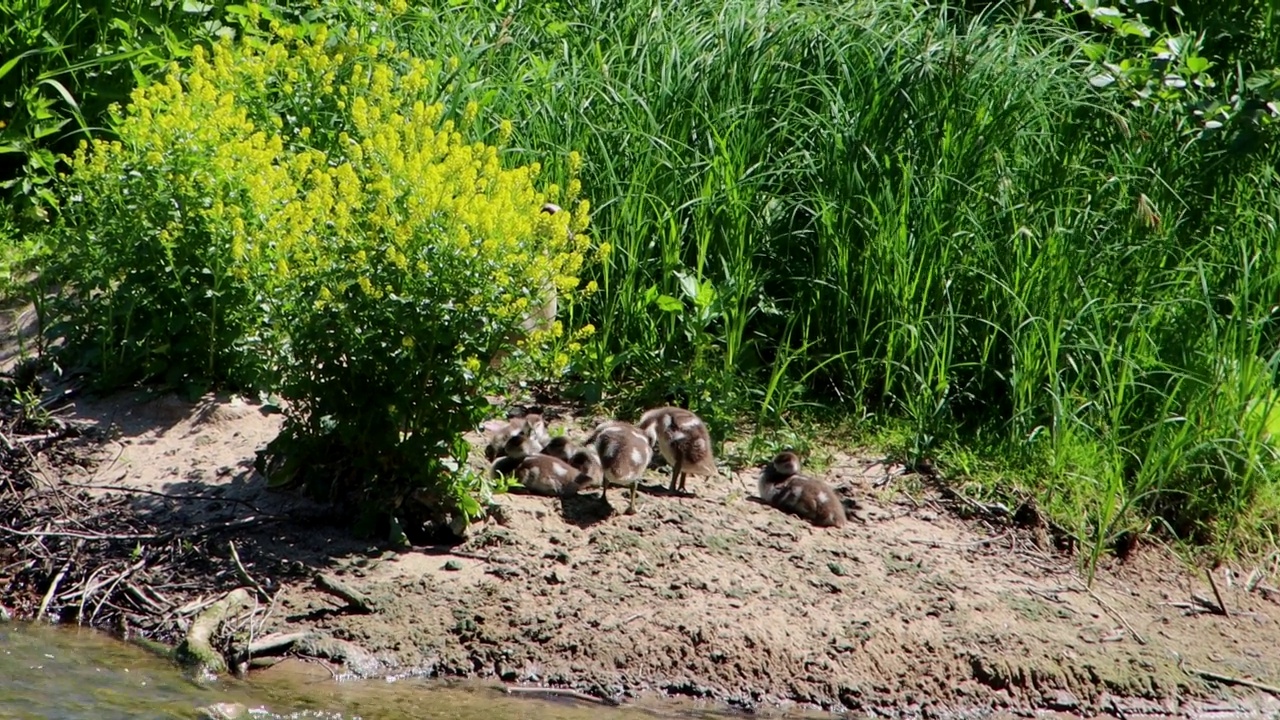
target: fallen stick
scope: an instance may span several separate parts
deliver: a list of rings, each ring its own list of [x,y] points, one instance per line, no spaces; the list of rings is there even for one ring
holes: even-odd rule
[[[140,589],[129,582],[124,583],[124,593],[131,597],[145,609],[156,615],[164,615],[168,610],[162,607],[156,602],[150,598]]]
[[[1211,570],[1206,567],[1205,573],[1210,585],[1217,603],[1220,614],[1230,619],[1230,614],[1217,585]]]
[[[229,540],[228,543],[231,557],[235,566],[237,575],[242,582],[254,588],[260,600],[265,601],[270,601],[270,596],[256,580],[250,575],[239,557],[234,541]]]
[[[70,567],[83,544],[83,540],[79,540],[75,545],[68,559],[54,578],[42,599],[35,616],[37,618],[43,617],[46,610],[51,601],[56,595],[59,586],[65,577]]]
[[[1147,645],[1146,639],[1136,631],[1123,615],[1122,615],[1090,588],[1082,582],[1077,580],[1078,584],[1084,589],[1087,594],[1105,610],[1121,623],[1134,639],[1142,645]]]
[[[322,591],[346,601],[352,608],[364,613],[372,613],[376,612],[374,605],[368,597],[334,578],[323,573],[317,573],[314,577],[314,586]]]
[[[1009,533],[1005,532],[998,535],[980,539],[975,541],[959,543],[915,538],[906,538],[907,542],[924,545],[935,548],[975,549],[982,546],[994,543],[1007,537]]]
[[[569,698],[592,703],[616,707],[620,705],[618,701],[607,698],[601,698],[571,689],[557,688],[546,686],[506,686],[504,691],[508,694],[542,694]]]
[[[294,633],[276,633],[262,637],[249,644],[245,653],[250,657],[256,657],[266,655],[276,655],[288,650],[296,643],[308,636],[308,632],[298,632]]]
[[[0,531],[20,537],[58,537],[85,540],[153,540],[165,537],[165,535],[152,533],[148,534],[111,534],[79,533],[67,531],[58,532],[46,531],[23,531],[0,525]]]
[[[199,674],[224,674],[228,669],[225,658],[212,647],[212,637],[223,622],[251,606],[253,602],[248,590],[238,587],[216,602],[194,619],[185,637],[175,652],[175,656],[181,663],[197,668]]]
[[[1244,678],[1236,677],[1199,669],[1183,665],[1184,671],[1205,679],[1222,683],[1252,688],[1280,697],[1280,687],[1266,684]]]
[[[93,612],[90,617],[89,624],[93,624],[103,604],[106,603],[113,593],[118,585],[137,570],[145,566],[148,559],[144,557],[136,563],[115,576],[112,580],[105,581],[94,588],[94,590],[105,585],[109,585],[103,596],[94,607]]]

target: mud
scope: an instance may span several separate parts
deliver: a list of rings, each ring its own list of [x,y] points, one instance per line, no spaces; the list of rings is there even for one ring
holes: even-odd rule
[[[688,478],[689,497],[665,494],[666,470],[649,470],[635,516],[622,515],[625,493],[560,498],[496,495],[492,519],[473,527],[465,544],[394,551],[352,538],[340,513],[267,488],[251,467],[254,455],[278,431],[280,418],[250,400],[223,398],[190,403],[168,396],[125,395],[75,401],[70,416],[111,431],[87,463],[54,465],[43,452],[36,459],[39,474],[89,502],[125,503],[140,527],[172,529],[269,517],[270,523],[246,522],[232,535],[245,568],[275,596],[264,615],[267,632],[317,630],[370,652],[356,672],[367,675],[416,674],[567,687],[624,701],[669,696],[762,711],[789,706],[901,716],[974,716],[996,711],[1142,716],[1280,712],[1266,693],[1203,679],[1195,670],[1280,685],[1280,610],[1275,567],[1219,567],[1213,573],[1230,616],[1209,611],[1212,592],[1202,571],[1191,572],[1157,544],[1147,542],[1123,563],[1107,559],[1088,588],[1071,558],[1058,554],[1038,531],[985,519],[963,519],[940,494],[853,448],[831,447],[833,463],[817,474],[862,507],[843,529],[818,528],[752,500],[757,467],[740,467],[715,479]],[[324,570],[371,598],[377,613],[353,614],[309,582],[314,570]],[[226,591],[240,583],[220,539],[196,572]],[[196,582],[184,596],[181,578],[140,577],[137,584],[153,583],[174,607],[200,595]],[[0,567],[0,603],[26,607],[14,588]],[[581,437],[585,422],[560,420]]]

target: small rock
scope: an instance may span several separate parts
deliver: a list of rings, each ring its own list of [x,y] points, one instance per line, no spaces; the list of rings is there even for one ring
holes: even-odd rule
[[[212,705],[197,709],[197,717],[201,720],[239,720],[250,717],[249,709],[244,705],[239,703],[217,703]]]
[[[927,511],[919,514],[918,517],[922,520],[928,522],[935,522],[938,518],[937,514],[932,512]]]
[[[451,559],[444,564],[444,569],[447,571],[460,571],[462,568],[462,563],[455,559]]]
[[[1069,691],[1063,690],[1047,691],[1042,697],[1043,702],[1047,708],[1062,711],[1073,710],[1079,707],[1080,703],[1077,697]]]
[[[828,567],[832,574],[838,576],[842,576],[846,575],[846,572],[842,565],[833,561],[828,563]]]
[[[568,573],[561,569],[554,569],[544,575],[546,581],[550,584],[565,584],[568,580]]]

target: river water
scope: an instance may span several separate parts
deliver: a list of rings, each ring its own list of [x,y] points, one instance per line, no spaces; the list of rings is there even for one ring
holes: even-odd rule
[[[475,685],[458,687],[425,680],[334,682],[327,671],[297,671],[305,666],[293,665],[294,671],[271,669],[251,681],[222,680],[207,685],[190,682],[172,663],[140,648],[90,630],[42,625],[0,623],[0,720],[103,720],[151,718],[195,718],[199,707],[219,703],[240,703],[254,710],[253,718],[298,718],[407,720],[637,720],[641,718],[710,718],[713,714],[690,708],[611,708],[569,701],[564,702],[506,695],[498,690]]]

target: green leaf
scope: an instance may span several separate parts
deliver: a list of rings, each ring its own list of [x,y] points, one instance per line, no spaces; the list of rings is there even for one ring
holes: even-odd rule
[[[22,53],[10,59],[0,66],[0,79],[3,79],[8,73],[14,69],[20,61],[26,57],[41,52],[39,49],[33,49]]]
[[[700,308],[706,308],[713,304],[717,297],[717,293],[713,285],[710,280],[705,280],[699,287],[694,299],[696,305]]]
[[[661,311],[668,312],[680,312],[684,307],[683,302],[674,297],[664,294],[657,297],[655,301]]]
[[[1212,65],[1211,61],[1203,57],[1196,55],[1192,55],[1187,58],[1185,63],[1187,70],[1193,73],[1199,73],[1207,71]]]

